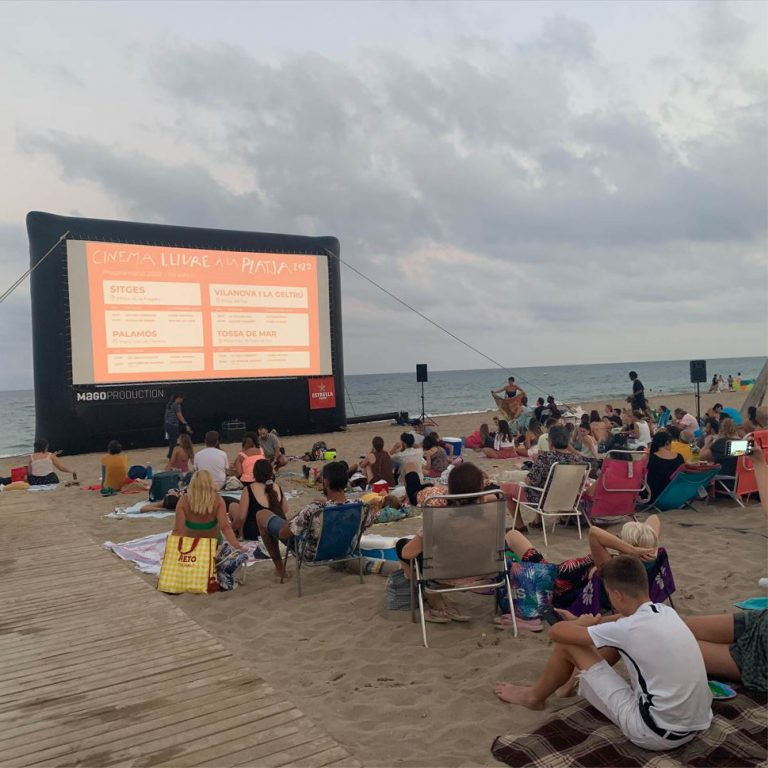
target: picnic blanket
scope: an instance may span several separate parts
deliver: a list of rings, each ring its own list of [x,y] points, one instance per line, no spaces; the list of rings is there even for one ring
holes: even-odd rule
[[[26,489],[29,492],[37,492],[54,491],[58,489],[59,485],[58,483],[56,484],[32,485]]]
[[[140,571],[144,573],[159,575],[167,538],[170,532],[163,532],[120,543],[116,543],[109,541],[103,543],[103,548],[111,550],[120,558],[134,563],[135,567]],[[250,566],[270,558],[259,541],[246,541],[242,542],[248,551],[249,558],[245,565]]]
[[[666,752],[651,752],[635,746],[625,739],[618,728],[583,699],[558,711],[555,716],[531,733],[520,736],[501,736],[494,741],[491,750],[496,759],[510,766],[534,766],[538,768],[597,768],[617,766],[624,768],[669,768],[676,766],[711,768],[730,766],[739,767],[764,765],[767,757],[766,746],[768,739],[768,709],[765,704],[765,695],[741,689],[735,699],[713,702],[714,717],[710,729],[682,747]]]

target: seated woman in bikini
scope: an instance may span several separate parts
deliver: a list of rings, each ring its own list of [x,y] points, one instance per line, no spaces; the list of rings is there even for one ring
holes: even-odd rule
[[[437,439],[434,434],[430,434],[424,437],[423,449],[423,453],[425,461],[424,474],[429,477],[435,478],[439,478],[448,467],[450,463],[448,455],[444,448],[439,444]]]
[[[448,486],[432,486],[424,487],[417,493],[416,501],[420,506],[429,498],[447,494],[464,494],[480,492],[486,488],[486,479],[484,473],[475,465],[470,462],[465,462],[452,469],[448,476]],[[464,622],[469,621],[470,617],[462,614],[440,594],[426,592],[425,597],[428,607],[425,616],[425,620],[432,623],[447,623],[451,621]],[[411,539],[404,538],[396,541],[396,553],[405,566],[403,570],[406,577],[410,577],[412,560],[420,558],[423,551],[423,536],[421,532]],[[495,495],[457,503],[472,503],[495,498]],[[437,506],[447,506],[447,501],[436,501]]]
[[[77,481],[77,474],[61,463],[56,454],[49,451],[49,442],[44,439],[37,439],[34,444],[34,453],[29,456],[27,482],[31,485],[38,485],[59,484],[59,478],[55,471],[73,475],[73,480]]]
[[[197,538],[224,538],[237,551],[246,551],[236,538],[226,511],[225,502],[215,489],[211,475],[207,470],[198,470],[193,476],[186,493],[180,496],[176,505],[173,535]]]
[[[185,475],[190,471],[194,461],[194,448],[190,436],[186,433],[181,433],[178,438],[172,453],[165,467],[166,471],[176,470]]]

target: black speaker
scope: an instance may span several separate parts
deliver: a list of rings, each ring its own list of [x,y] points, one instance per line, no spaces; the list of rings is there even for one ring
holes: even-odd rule
[[[428,382],[428,375],[427,364],[416,364],[416,372],[417,382]]]
[[[690,379],[691,383],[705,383],[707,379],[706,360],[690,360]]]

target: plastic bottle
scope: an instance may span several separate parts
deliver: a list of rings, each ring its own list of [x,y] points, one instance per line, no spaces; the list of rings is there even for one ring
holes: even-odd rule
[[[150,463],[147,463],[145,468],[146,470],[146,479],[150,479],[150,481],[153,477],[153,471],[152,467]]]

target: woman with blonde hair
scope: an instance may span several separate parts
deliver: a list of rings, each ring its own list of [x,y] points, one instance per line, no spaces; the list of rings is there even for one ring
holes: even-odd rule
[[[612,558],[611,550],[621,554],[632,555],[648,562],[655,560],[660,539],[661,521],[656,514],[649,516],[645,522],[628,522],[622,528],[620,536],[616,536],[596,526],[592,526],[589,531],[590,554],[581,557],[568,559],[558,564],[558,571],[553,590],[553,606],[565,609],[570,606],[589,581],[595,569],[599,567]],[[510,529],[505,536],[507,545],[523,562],[547,562],[542,553],[535,549],[529,540],[520,531]]]
[[[176,470],[184,474],[189,472],[194,460],[194,448],[190,436],[186,433],[182,433],[178,437],[172,453],[165,467],[166,471]]]
[[[176,506],[173,535],[195,538],[210,538],[222,540],[222,536],[236,550],[245,551],[242,545],[237,541],[227,514],[225,502],[215,489],[211,475],[207,470],[198,470],[193,476],[186,493],[182,494]]]

